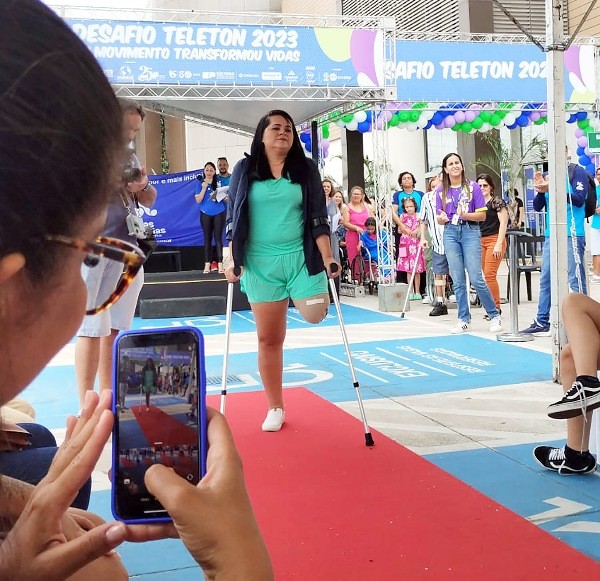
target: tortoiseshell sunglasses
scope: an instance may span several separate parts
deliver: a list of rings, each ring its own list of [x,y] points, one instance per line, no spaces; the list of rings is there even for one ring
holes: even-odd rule
[[[114,291],[102,304],[86,311],[86,315],[94,315],[106,309],[112,305],[124,294],[143,264],[146,257],[137,246],[118,239],[106,237],[99,237],[93,242],[88,242],[81,239],[58,235],[46,235],[45,240],[55,242],[65,246],[79,250],[88,254],[84,261],[85,266],[94,267],[99,263],[101,257],[123,263],[125,267],[122,275]]]

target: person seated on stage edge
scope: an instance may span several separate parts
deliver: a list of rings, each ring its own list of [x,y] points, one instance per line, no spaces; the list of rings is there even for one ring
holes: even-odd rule
[[[564,394],[563,398],[548,407],[548,415],[554,419],[567,419],[567,438],[564,447],[538,446],[533,451],[534,458],[541,466],[564,475],[593,473],[596,469],[596,460],[589,450],[590,432],[592,412],[600,406],[600,384],[597,373],[600,368],[600,304],[588,296],[578,293],[569,293],[562,303],[563,322],[569,343],[560,352],[560,373]]]
[[[63,20],[39,0],[6,0],[0,4],[0,164],[2,171],[0,190],[0,320],[0,405],[22,392],[59,350],[69,343],[86,312],[86,288],[81,276],[82,263],[104,255],[128,268],[124,281],[129,281],[144,258],[138,249],[96,238],[104,227],[108,204],[127,158],[122,142],[122,111],[105,75],[89,50]],[[35,487],[3,475],[0,481],[0,579],[38,580],[43,579],[127,579],[127,574],[118,555],[111,551],[124,541],[140,541],[179,536],[209,578],[272,580],[272,567],[246,492],[240,460],[224,417],[209,410],[208,433],[208,474],[195,487],[163,465],[154,465],[146,472],[145,483],[173,517],[173,524],[131,526],[103,520],[90,512],[72,510],[69,505],[89,478],[112,432],[111,390],[104,390],[101,396],[89,390],[79,419],[68,417],[64,442],[42,481]],[[124,283],[115,296],[128,287]]]
[[[316,164],[305,156],[292,118],[284,110],[273,110],[266,114],[258,123],[251,146],[250,154],[236,164],[231,176],[227,217],[227,235],[230,241],[231,262],[226,271],[228,282],[241,281],[241,289],[247,295],[255,320],[258,338],[258,365],[268,402],[268,413],[262,425],[263,431],[279,431],[285,420],[283,393],[283,352],[288,304],[290,297],[304,319],[313,324],[319,323],[327,315],[329,304],[327,276],[334,277],[339,274],[339,266],[333,258],[329,235],[330,231],[322,183]],[[234,267],[242,269],[240,276],[235,275]]]

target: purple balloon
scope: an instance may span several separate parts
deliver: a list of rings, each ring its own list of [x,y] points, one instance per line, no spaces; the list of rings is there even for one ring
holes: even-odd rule
[[[589,146],[584,148],[584,154],[589,157],[592,155],[589,149]]]
[[[475,111],[471,110],[469,110],[465,112],[465,121],[470,123],[471,122],[474,120],[477,115]]]
[[[440,123],[435,125],[435,128],[439,130],[441,130],[445,128],[445,126],[446,128],[444,120]]]
[[[583,130],[579,128],[577,128],[574,133],[576,138],[579,138],[583,136],[584,134]]]
[[[328,149],[330,144],[329,140],[327,139],[323,139],[321,142],[321,147],[324,149]]]
[[[585,148],[588,144],[588,140],[586,136],[582,136],[577,139],[577,145]]]
[[[530,115],[530,120],[533,122],[537,121],[541,118],[541,114],[537,111],[533,111]]]
[[[452,128],[456,123],[454,116],[450,115],[445,118],[443,123],[446,128]]]
[[[455,122],[457,123],[461,123],[465,122],[466,118],[465,117],[465,113],[462,111],[457,111],[454,115]]]

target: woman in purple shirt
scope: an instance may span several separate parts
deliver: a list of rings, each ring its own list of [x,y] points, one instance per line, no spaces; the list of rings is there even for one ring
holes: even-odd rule
[[[469,274],[470,283],[475,289],[490,320],[490,332],[497,333],[502,330],[501,318],[481,271],[481,236],[479,223],[486,218],[486,204],[482,191],[477,183],[466,179],[462,160],[458,154],[450,153],[444,157],[442,164],[442,183],[436,190],[437,222],[444,225],[443,241],[458,308],[458,322],[451,330],[452,335],[469,331],[471,318],[465,271]]]

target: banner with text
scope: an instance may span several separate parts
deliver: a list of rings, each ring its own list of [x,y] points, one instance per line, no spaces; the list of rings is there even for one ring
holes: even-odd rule
[[[173,22],[145,22],[71,19],[67,22],[89,48],[100,63],[112,84],[210,85],[307,86],[381,87],[383,76],[383,37],[381,32],[366,29],[202,24],[193,24]]]
[[[157,191],[157,197],[155,205],[149,209],[142,206],[140,210],[142,219],[153,227],[159,246],[204,246],[204,237],[200,223],[200,212],[199,207],[194,197],[199,190],[200,182],[195,178],[203,173],[201,169],[195,171],[149,176],[150,181]]]
[[[497,102],[502,101],[547,102],[546,80],[547,79],[546,56],[536,45],[491,43],[396,41],[396,63],[388,62],[386,66],[386,78],[397,80],[397,100],[414,102],[483,101]],[[566,101],[572,103],[595,103],[594,46],[571,46],[565,53],[565,91]]]

